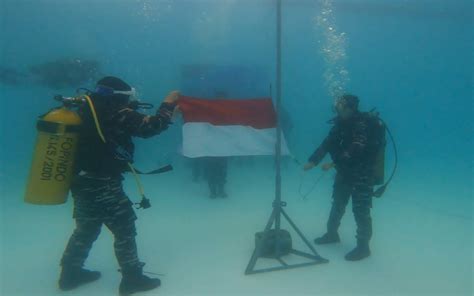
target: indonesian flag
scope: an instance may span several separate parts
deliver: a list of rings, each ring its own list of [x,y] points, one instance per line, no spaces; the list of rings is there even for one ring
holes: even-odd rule
[[[182,96],[178,103],[184,119],[183,132],[183,143],[182,152],[184,156],[191,158],[209,156],[235,156],[258,155],[275,155],[276,147],[276,113],[270,98],[247,99],[243,100],[229,99],[218,99],[212,100],[188,97]],[[285,140],[282,134],[282,155],[288,155],[289,151]]]

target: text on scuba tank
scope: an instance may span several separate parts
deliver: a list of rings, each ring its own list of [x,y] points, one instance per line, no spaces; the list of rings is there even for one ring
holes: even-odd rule
[[[61,143],[58,158],[58,163],[56,169],[55,180],[59,182],[61,182],[65,180],[67,176],[67,173],[71,166],[71,151],[73,147],[73,138],[68,137]]]
[[[56,135],[51,135],[48,139],[45,156],[44,158],[41,175],[41,180],[46,181],[54,180],[58,182],[62,182],[66,180],[69,171],[71,167],[72,157],[72,151],[73,147],[74,139],[70,137],[62,138]]]
[[[54,157],[55,157],[57,153],[57,148],[59,140],[59,136],[54,135],[50,135],[48,139],[45,156],[43,163],[41,175],[41,180],[49,181],[52,178],[54,165],[55,164],[53,156]]]

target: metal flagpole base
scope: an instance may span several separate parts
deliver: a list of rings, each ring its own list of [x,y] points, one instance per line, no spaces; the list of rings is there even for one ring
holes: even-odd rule
[[[326,263],[330,261],[320,256],[287,214],[282,207],[287,205],[285,202],[274,202],[272,213],[263,232],[263,237],[257,241],[254,251],[245,271],[245,275],[290,269]],[[289,254],[291,254],[308,259],[309,261],[305,263],[292,264],[288,264],[278,255],[274,258],[280,265],[275,267],[259,269],[254,269],[259,258],[263,257],[264,246],[273,229],[279,231],[279,223],[275,223],[279,218],[280,214],[284,217],[293,229],[304,242],[311,251],[311,253],[308,253],[293,249],[289,250]],[[277,255],[279,253],[278,248],[285,244],[282,237],[277,235],[272,238],[272,242],[275,246]],[[274,224],[276,228],[273,228]]]

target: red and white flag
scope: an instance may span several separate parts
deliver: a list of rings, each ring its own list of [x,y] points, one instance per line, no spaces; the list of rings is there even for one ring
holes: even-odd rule
[[[243,100],[229,99],[216,99],[212,100],[188,97],[182,97],[178,103],[184,119],[183,132],[183,143],[182,152],[184,156],[191,158],[209,156],[235,156],[258,155],[275,155],[276,147],[276,113],[270,98],[247,99]],[[282,155],[288,155],[289,151],[282,133]]]

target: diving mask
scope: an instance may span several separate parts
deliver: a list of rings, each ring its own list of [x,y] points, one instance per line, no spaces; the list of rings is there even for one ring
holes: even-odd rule
[[[114,89],[107,86],[99,85],[97,85],[95,89],[94,93],[105,96],[118,95],[124,95],[129,96],[129,100],[132,101],[138,100],[138,95],[136,90],[133,86],[130,91],[120,91],[114,90]]]

